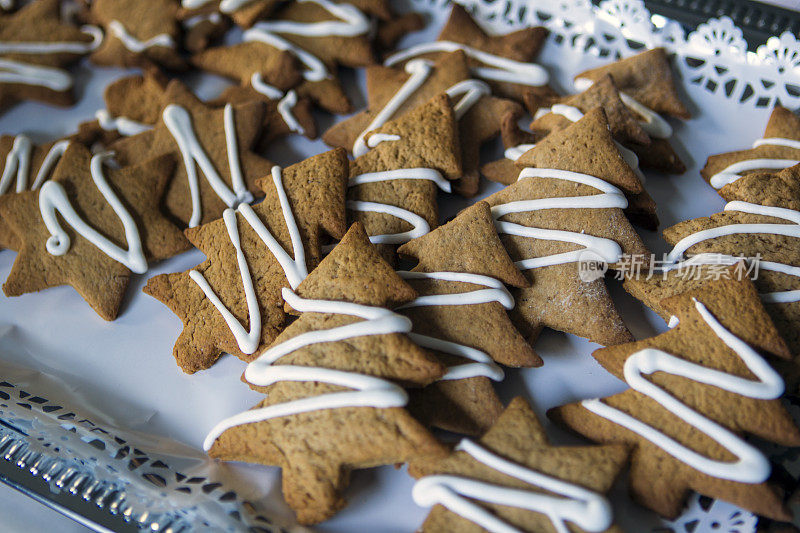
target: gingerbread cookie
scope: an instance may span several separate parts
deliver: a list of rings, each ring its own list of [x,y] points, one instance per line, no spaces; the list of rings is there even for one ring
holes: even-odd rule
[[[438,225],[437,188],[449,192],[451,180],[462,174],[455,115],[448,96],[443,93],[429,102],[367,134],[364,142],[370,149],[351,163],[347,205],[349,222],[361,221],[372,242],[378,244],[387,259],[393,260],[397,246],[427,233]]]
[[[763,137],[755,141],[751,149],[737,151],[710,156],[700,175],[713,187],[718,190],[728,184],[733,183],[744,175],[759,170],[778,170],[800,164],[800,118],[796,114],[780,105],[776,105],[769,118]]]
[[[674,317],[671,331],[646,340],[595,351],[593,355],[610,372],[629,383],[630,389],[608,398],[587,400],[557,408],[551,412],[554,419],[600,443],[625,443],[633,448],[630,476],[631,494],[639,503],[670,519],[679,515],[690,491],[725,500],[755,513],[783,521],[791,519],[778,490],[768,483],[771,467],[767,457],[741,437],[745,433],[786,446],[800,446],[800,431],[779,399],[785,389],[782,379],[758,352],[788,360],[789,351],[762,306],[754,286],[747,280],[720,279],[660,303]]]
[[[506,146],[505,158],[484,165],[481,170],[488,179],[509,185],[515,181],[520,167],[524,166],[525,158],[524,154],[535,146],[532,134],[522,131],[516,123],[516,116],[507,116],[502,125],[503,139]],[[638,167],[639,161],[637,155],[612,138],[615,149],[637,177],[638,184],[632,184],[632,188],[624,188],[628,202],[625,211],[631,221],[648,229],[655,230],[659,225],[655,202],[643,186],[644,176]],[[564,104],[553,104],[552,108],[548,108],[547,113],[534,121],[533,126],[538,134],[546,136],[553,131],[559,131],[579,121],[584,117],[584,113],[576,107]],[[592,114],[593,118],[583,123],[584,135],[602,135],[599,130],[604,126],[610,128],[604,113]]]
[[[179,230],[160,213],[159,206],[175,163],[172,157],[167,155],[119,170],[105,169],[104,164],[112,156],[107,153],[93,155],[79,143],[71,143],[54,169],[52,177],[37,190],[0,196],[0,244],[15,246],[19,252],[3,289],[7,296],[16,296],[60,285],[72,285],[102,318],[112,321],[117,315],[131,272],[144,273],[147,269],[147,261],[167,258],[186,250],[189,244]]]
[[[542,27],[527,28],[503,35],[492,36],[484,32],[460,5],[453,4],[449,19],[440,33],[437,41],[420,44],[398,52],[388,57],[383,63],[387,66],[397,66],[415,58],[435,59],[439,54],[462,50],[468,57],[474,75],[490,84],[494,92],[501,96],[522,102],[526,93],[532,90],[540,94],[556,94],[547,86],[549,76],[545,69],[533,63],[543,44],[548,32]]]
[[[177,22],[178,4],[172,0],[138,0],[132,3],[125,0],[93,0],[90,9],[90,20],[104,28],[105,34],[102,45],[92,53],[91,59],[95,64],[103,66],[134,67],[145,67],[155,65],[170,69],[177,70],[185,68],[185,62],[178,52],[178,42],[180,29]]]
[[[797,192],[800,185],[800,164],[775,173],[750,173],[720,189],[720,194],[730,201],[723,212],[705,217],[682,222],[664,230],[664,238],[674,247],[666,256],[667,262],[661,272],[649,279],[627,279],[625,285],[626,289],[666,319],[666,311],[659,303],[662,299],[691,290],[711,277],[718,276],[723,267],[744,256],[752,262],[737,275],[755,277],[754,282],[761,295],[762,301],[793,354],[800,356],[800,278],[797,274],[800,258],[800,199]],[[800,365],[793,365],[784,369],[786,378],[792,388],[800,381]]]
[[[514,265],[496,233],[489,205],[484,202],[479,202],[460,213],[454,220],[401,246],[398,251],[403,256],[415,259],[417,263],[413,270],[398,272],[419,294],[418,298],[400,308],[399,312],[411,319],[414,325],[412,339],[418,344],[433,351],[449,368],[442,380],[411,394],[411,412],[424,422],[452,431],[468,434],[480,434],[487,430],[503,408],[489,380],[501,381],[504,373],[493,361],[512,366],[540,366],[542,361],[512,324],[505,311],[514,307],[514,301],[504,284],[520,288],[528,286],[528,282]]]
[[[268,174],[272,164],[250,150],[259,133],[263,110],[262,103],[254,102],[240,106],[226,105],[224,109],[210,107],[197,99],[187,87],[174,79],[168,86],[162,100],[165,105],[158,122],[152,130],[121,139],[111,145],[123,165],[133,164],[162,154],[171,153],[180,161],[168,189],[164,204],[169,214],[182,224],[192,227],[218,219],[224,210],[261,196],[264,192],[255,184],[256,180]]]
[[[175,345],[173,353],[180,367],[189,374],[209,367],[224,353],[230,353],[246,361],[252,360],[258,350],[270,344],[286,325],[281,292],[282,287],[296,287],[320,259],[320,242],[323,232],[340,239],[346,230],[344,202],[348,165],[344,150],[334,150],[313,157],[284,169],[273,167],[271,177],[258,181],[266,196],[264,201],[253,207],[243,203],[236,210],[226,209],[222,219],[185,231],[188,239],[208,257],[205,262],[187,272],[160,275],[150,279],[144,291],[165,303],[183,321],[183,330]]]
[[[642,166],[669,173],[685,173],[686,167],[668,140],[672,135],[672,126],[659,114],[663,114],[682,119],[689,119],[691,115],[679,96],[667,55],[663,48],[654,48],[611,64],[591,69],[577,75],[575,81],[576,90],[584,90],[605,76],[610,75],[619,89],[621,99],[630,110],[636,114],[642,126],[652,139],[650,143],[632,143],[627,146],[634,151],[639,158]]]
[[[165,103],[164,99],[167,82],[166,77],[152,69],[145,74],[121,78],[108,85],[104,90],[103,97],[107,108],[96,111],[94,120],[81,123],[76,134],[71,138],[87,146],[91,146],[96,143],[106,147],[118,139],[149,131],[158,121]]]
[[[103,39],[102,31],[94,26],[75,27],[61,20],[59,0],[40,0],[29,3],[14,13],[6,14],[0,12],[0,112],[23,100],[34,100],[56,105],[66,106],[75,103],[72,92],[73,82],[72,74],[62,69],[76,62],[84,55],[97,48]]]
[[[529,280],[530,288],[512,289],[517,305],[511,313],[520,329],[534,340],[543,326],[579,335],[604,345],[623,343],[632,339],[608,294],[601,275],[581,280],[579,267],[586,262],[601,261],[612,268],[625,257],[650,254],[622,211],[627,205],[625,193],[640,192],[641,184],[615,147],[601,109],[596,109],[571,126],[551,134],[522,156],[518,162],[524,167],[515,183],[488,198],[498,231],[510,255]]]
[[[447,93],[455,103],[454,107],[459,125],[459,136],[464,174],[454,185],[454,190],[466,196],[472,196],[478,192],[479,176],[479,153],[481,145],[499,134],[502,119],[508,114],[518,118],[522,113],[522,108],[512,101],[491,96],[489,86],[480,80],[472,79],[466,56],[461,50],[448,54],[441,54],[435,64],[423,59],[416,59],[408,62],[403,70],[380,66],[367,67],[368,109],[330,128],[322,137],[328,145],[345,147],[357,157],[369,150],[363,139],[368,132],[381,126],[393,118],[400,117],[438,94]]]
[[[283,289],[285,301],[302,315],[277,338],[274,344],[249,365],[243,376],[252,386],[267,393],[267,398],[250,410],[222,421],[208,434],[204,446],[211,457],[281,466],[284,497],[302,525],[326,520],[347,504],[341,492],[346,488],[351,470],[404,462],[420,457],[446,455],[446,448],[404,409],[408,396],[398,384],[425,385],[442,376],[443,367],[408,338],[411,322],[388,307],[413,300],[415,293],[379,256],[360,224],[354,224],[341,242],[295,290]]]
[[[552,446],[537,416],[523,398],[517,396],[478,442],[464,438],[448,457],[417,460],[410,465],[409,473],[418,479],[412,493],[416,504],[433,508],[419,530],[424,533],[503,531],[572,531],[621,532],[614,524],[611,504],[602,494],[608,491],[624,465],[628,456],[626,447],[618,445],[590,446]]]

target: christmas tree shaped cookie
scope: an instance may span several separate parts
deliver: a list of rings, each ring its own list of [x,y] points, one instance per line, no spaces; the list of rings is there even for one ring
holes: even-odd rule
[[[174,0],[138,0],[134,3],[117,0],[92,0],[88,17],[103,28],[105,35],[102,45],[92,53],[91,59],[95,64],[103,66],[134,67],[160,66],[170,69],[183,69],[186,65],[178,50],[180,29],[177,20],[179,6]]]
[[[344,150],[335,150],[318,155],[284,169],[273,167],[271,175],[259,181],[265,195],[264,201],[253,207],[243,203],[237,210],[227,209],[222,219],[185,231],[188,239],[208,257],[207,261],[186,272],[160,275],[150,279],[144,291],[165,303],[183,321],[183,330],[172,351],[179,366],[188,373],[208,368],[224,353],[231,353],[246,361],[252,360],[257,352],[274,340],[284,327],[286,319],[281,292],[282,287],[296,287],[320,259],[320,242],[323,232],[340,239],[346,230],[344,200],[348,165]]]
[[[667,256],[668,262],[663,271],[649,279],[635,278],[625,280],[625,288],[666,319],[670,315],[659,303],[665,298],[685,292],[720,274],[730,264],[736,262],[737,258],[750,258],[750,264],[743,264],[736,273],[737,277],[752,277],[767,310],[794,355],[800,355],[800,164],[780,171],[768,173],[758,172],[750,173],[720,189],[720,194],[730,201],[723,212],[705,217],[682,222],[664,230],[664,238],[674,247]],[[799,366],[785,376],[793,387],[800,377]]]
[[[440,54],[461,50],[469,57],[470,65],[475,76],[489,83],[496,94],[522,102],[525,94],[532,91],[541,94],[556,95],[547,85],[550,75],[541,67],[532,62],[542,48],[548,31],[542,27],[532,27],[501,35],[489,35],[480,28],[462,6],[453,4],[449,19],[440,33],[437,41],[423,43],[398,52],[388,57],[383,64],[387,66],[397,66],[415,58],[437,59]]]
[[[0,113],[22,100],[31,100],[64,106],[74,104],[74,97],[72,93],[73,81],[71,74],[63,69],[77,61],[100,45],[104,35],[99,28],[88,26],[80,29],[61,20],[59,0],[42,0],[29,3],[17,11],[9,14],[0,11]]]
[[[447,92],[453,100],[459,125],[459,134],[464,174],[456,183],[454,189],[468,197],[477,193],[479,176],[478,171],[480,146],[500,133],[501,120],[508,114],[518,118],[522,113],[522,108],[513,101],[491,96],[489,87],[484,82],[471,78],[467,57],[462,50],[447,54],[441,54],[435,64],[430,64],[425,60],[417,60],[407,63],[405,69],[376,66],[367,67],[368,108],[352,117],[333,126],[322,137],[328,145],[344,147],[356,155],[362,155],[368,148],[363,142],[366,133],[381,126],[393,118],[398,118],[439,94]]]
[[[252,152],[251,148],[259,133],[263,110],[262,103],[254,102],[240,106],[226,105],[223,109],[211,107],[198,100],[190,90],[179,81],[171,81],[163,98],[165,104],[158,122],[152,130],[119,140],[111,145],[123,166],[168,153],[174,154],[179,163],[169,186],[164,204],[169,214],[185,225],[192,227],[218,219],[224,210],[252,200],[264,193],[255,185],[256,180],[268,174],[271,163]]]
[[[589,446],[554,446],[550,444],[537,416],[523,398],[517,396],[478,442],[464,438],[448,457],[424,459],[413,462],[408,470],[417,480],[412,493],[416,503],[425,507],[433,507],[419,531],[426,533],[501,531],[622,531],[614,525],[611,505],[602,494],[608,491],[626,462],[627,448],[619,445]]]
[[[413,300],[416,293],[382,260],[359,224],[354,224],[342,241],[295,290],[283,289],[287,303],[302,315],[248,366],[243,378],[254,387],[267,393],[267,398],[252,409],[220,422],[209,434],[204,445],[211,457],[280,466],[284,497],[303,525],[326,520],[347,504],[343,494],[351,470],[405,462],[421,457],[446,455],[446,449],[404,409],[408,395],[398,384],[423,386],[442,376],[443,367],[408,338],[411,322],[389,308]]]
[[[498,231],[510,255],[529,280],[531,287],[511,289],[517,305],[511,313],[520,328],[533,340],[543,326],[575,334],[605,345],[630,341],[631,336],[614,307],[601,275],[582,279],[579,270],[585,261],[601,261],[613,268],[626,257],[646,255],[648,251],[622,211],[627,205],[625,192],[640,192],[641,183],[616,150],[608,128],[584,127],[589,123],[602,124],[602,110],[598,109],[568,128],[551,134],[520,158],[526,166],[515,183],[488,198]]]
[[[362,222],[372,242],[378,245],[387,258],[393,258],[396,246],[427,233],[438,225],[437,189],[449,191],[449,181],[461,176],[461,159],[458,146],[458,133],[453,110],[448,95],[441,94],[429,102],[367,134],[365,143],[370,149],[351,163],[348,193],[348,220]]]
[[[487,430],[503,409],[490,381],[503,379],[503,372],[493,361],[512,366],[540,366],[541,360],[512,324],[505,311],[515,304],[504,283],[518,288],[528,286],[528,282],[513,264],[496,233],[488,203],[478,202],[460,213],[454,220],[401,246],[397,252],[416,260],[417,264],[412,271],[399,273],[418,293],[418,298],[398,310],[414,323],[412,338],[416,343],[434,352],[449,368],[442,380],[421,390],[412,392],[412,413],[427,423],[460,433],[479,434]]]
[[[752,148],[710,156],[705,166],[701,171],[701,175],[713,187],[718,190],[728,184],[736,181],[742,176],[755,171],[778,170],[800,164],[800,117],[780,105],[776,105],[769,118],[763,137],[755,141]]]
[[[605,76],[610,75],[620,92],[621,99],[637,117],[643,127],[651,137],[651,142],[646,144],[634,143],[629,145],[639,158],[643,167],[652,168],[670,173],[682,173],[687,169],[668,141],[672,134],[672,127],[660,114],[688,120],[691,114],[680,99],[666,52],[663,48],[655,48],[607,65],[588,70],[576,76],[575,85],[578,90],[584,90]]]
[[[137,165],[115,170],[103,167],[112,155],[107,153],[93,155],[79,143],[71,143],[54,169],[52,177],[37,190],[0,196],[0,246],[14,246],[19,252],[3,289],[7,296],[17,296],[55,286],[72,285],[103,319],[112,320],[117,316],[131,272],[144,273],[147,269],[147,261],[167,258],[186,250],[189,246],[181,231],[161,214],[158,207],[166,189],[174,164],[172,157],[167,155]]]
[[[646,228],[655,230],[659,225],[655,202],[642,185],[644,177],[638,167],[639,160],[636,154],[626,148],[611,136],[602,131],[608,129],[613,130],[606,117],[604,108],[595,108],[585,114],[576,107],[564,104],[553,104],[552,110],[535,121],[532,125],[538,137],[544,138],[554,132],[559,132],[573,125],[570,131],[574,134],[580,131],[582,135],[607,138],[613,143],[614,150],[637,177],[636,182],[627,187],[623,187],[628,203],[625,212],[633,222]],[[516,122],[516,117],[508,116],[503,122],[501,129],[506,150],[504,158],[484,165],[480,171],[490,180],[506,184],[514,183],[517,179],[520,168],[524,168],[529,156],[525,153],[537,145],[533,142],[533,135],[520,129]],[[587,120],[581,120],[588,114]]]
[[[625,379],[631,388],[613,396],[559,407],[551,412],[554,418],[593,440],[604,443],[623,443],[632,447],[630,486],[635,500],[664,516],[672,518],[679,514],[690,491],[727,501],[757,514],[784,521],[791,517],[778,490],[769,485],[770,463],[761,452],[742,438],[746,433],[786,446],[800,446],[800,432],[779,399],[784,389],[783,381],[759,352],[786,359],[789,352],[764,309],[752,284],[720,279],[684,294],[664,300],[661,305],[676,317],[677,325],[664,334],[638,342],[597,350],[593,355],[607,369],[621,379]]]

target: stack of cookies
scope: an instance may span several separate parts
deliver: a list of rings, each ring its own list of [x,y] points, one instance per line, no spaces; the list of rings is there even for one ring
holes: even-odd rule
[[[3,290],[8,297],[70,284],[104,320],[116,319],[132,274],[146,274],[151,264],[197,247],[207,259],[188,271],[150,277],[143,291],[167,305],[184,323],[172,352],[179,368],[189,374],[208,369],[223,355],[232,354],[247,363],[240,383],[266,396],[251,409],[219,422],[203,443],[210,457],[281,467],[284,497],[303,525],[323,522],[346,506],[350,471],[406,462],[417,504],[432,508],[422,531],[617,531],[607,493],[626,466],[633,500],[667,518],[679,515],[691,491],[733,503],[772,520],[789,521],[785,491],[770,482],[771,464],[744,436],[753,435],[782,446],[800,446],[800,431],[780,401],[788,382],[791,393],[798,387],[800,272],[800,118],[776,106],[764,135],[751,149],[711,157],[701,174],[729,202],[723,213],[678,224],[663,232],[673,249],[659,276],[631,276],[630,258],[651,256],[636,228],[657,229],[656,203],[646,190],[644,170],[681,174],[687,169],[670,142],[673,120],[691,117],[678,92],[666,51],[656,48],[576,75],[574,94],[561,95],[549,82],[548,72],[534,62],[548,35],[543,27],[490,36],[457,4],[436,40],[396,50],[400,37],[423,26],[419,14],[396,15],[388,0],[97,0],[73,4],[68,17],[57,0],[33,0],[0,12],[0,112],[25,99],[66,106],[74,103],[72,66],[85,54],[93,65],[141,68],[106,87],[104,106],[61,139],[36,146],[26,135],[0,136],[0,246],[18,254]],[[551,419],[594,442],[579,446],[553,446],[528,401],[518,397],[505,405],[497,391],[508,372],[543,365],[534,344],[545,327],[605,345],[591,355],[630,388],[619,394],[551,409]],[[601,273],[587,279],[581,265],[598,261],[623,278],[628,291],[670,322],[669,332],[636,342],[616,307]],[[320,113],[347,115],[320,136],[331,149],[282,168],[266,158],[276,138],[293,135],[316,138]],[[448,195],[475,198],[483,177],[506,186],[440,225],[439,204]],[[219,74],[235,82],[212,100],[201,101],[181,79],[195,71]],[[342,68],[366,68],[366,107],[355,111],[338,75]],[[505,158],[482,161],[481,146],[502,140]],[[724,274],[700,280],[682,276],[687,263]],[[755,264],[764,271],[755,283],[737,274]]]

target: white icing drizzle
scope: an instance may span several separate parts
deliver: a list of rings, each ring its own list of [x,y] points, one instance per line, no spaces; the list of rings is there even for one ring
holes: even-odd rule
[[[484,96],[491,94],[491,88],[484,82],[479,80],[469,79],[457,83],[446,90],[446,92],[450,97],[463,96],[453,108],[457,120],[460,120],[466,113],[470,109]]]
[[[424,218],[408,210],[395,206],[380,203],[365,201],[348,200],[345,204],[347,208],[353,211],[372,212],[388,214],[406,221],[412,225],[412,229],[405,232],[370,236],[370,242],[377,244],[401,244],[430,232],[430,226]],[[350,179],[348,186],[351,187],[363,184],[401,179],[414,179],[431,181],[446,192],[450,192],[450,183],[442,177],[440,173],[434,169],[422,168],[409,168],[367,173],[355,176]]]
[[[254,72],[251,77],[251,86],[258,92],[272,100],[280,99],[277,109],[282,118],[286,124],[291,130],[303,135],[305,131],[291,111],[297,103],[297,95],[295,91],[291,90],[285,93],[272,85],[265,82],[260,72]]]
[[[665,390],[643,377],[659,372],[682,377],[750,398],[762,400],[769,400],[779,398],[785,389],[781,378],[757,352],[723,326],[703,304],[695,299],[695,308],[705,322],[722,341],[741,358],[750,372],[757,377],[755,381],[733,375],[688,361],[658,349],[648,348],[632,354],[626,361],[623,368],[624,377],[631,388],[651,398],[671,413],[718,443],[738,459],[733,462],[717,461],[701,455],[654,428],[627,414],[596,399],[582,401],[582,405],[590,411],[632,431],[656,445],[680,461],[709,476],[744,483],[762,483],[770,476],[770,464],[761,452],[729,430],[690,408]]]
[[[472,500],[523,509],[544,514],[549,518],[558,533],[570,533],[566,522],[573,523],[582,530],[595,533],[604,531],[611,526],[613,517],[611,506],[605,497],[595,492],[565,481],[533,470],[498,455],[469,439],[462,439],[455,450],[467,453],[475,460],[492,469],[547,491],[543,493],[530,490],[512,488],[463,477],[445,474],[426,476],[418,480],[413,487],[412,493],[415,503],[423,507],[432,507],[437,504],[493,533],[520,533],[518,529],[509,524],[493,513],[475,504]]]
[[[198,165],[208,182],[219,197],[229,207],[233,208],[242,203],[249,203],[254,199],[246,187],[239,160],[233,107],[228,103],[224,109],[224,125],[229,167],[233,189],[229,188],[215,168],[195,134],[191,116],[185,108],[175,104],[170,104],[164,110],[162,115],[165,124],[173,136],[182,155],[187,174],[192,202],[192,213],[188,227],[196,227],[202,219],[202,210],[197,169]]]
[[[72,77],[63,69],[27,63],[4,58],[0,58],[0,83],[21,84],[45,87],[54,91],[65,91],[71,87],[73,83]],[[103,37],[102,31],[95,26],[82,26],[81,31],[91,36],[93,40],[89,43],[77,42],[0,42],[0,54],[25,54],[38,55],[58,53],[64,53],[85,54],[95,49],[101,44]]]
[[[639,123],[643,130],[652,138],[665,139],[672,136],[673,130],[670,124],[658,113],[646,106],[629,95],[620,91],[619,94],[620,99],[625,105],[643,118]],[[592,86],[594,82],[587,78],[577,78],[574,82],[576,90],[583,91]]]
[[[548,83],[549,76],[546,70],[537,64],[521,62],[482,51],[470,46],[450,41],[436,41],[420,44],[394,54],[385,60],[384,64],[389,67],[417,56],[430,53],[463,51],[467,56],[489,66],[475,67],[471,68],[472,73],[483,79],[534,86],[542,86]]]
[[[669,271],[677,267],[686,250],[701,242],[729,235],[746,234],[769,234],[800,238],[800,212],[785,208],[766,206],[740,201],[732,201],[725,205],[724,212],[739,212],[772,217],[789,221],[789,224],[762,223],[740,224],[733,224],[702,230],[689,235],[678,241],[667,256],[667,260],[675,264],[668,266]],[[758,267],[763,270],[779,272],[800,278],[800,267],[777,262],[759,260]],[[800,290],[793,290],[761,294],[762,299],[769,303],[784,303],[800,301]]]
[[[361,11],[352,4],[342,3],[336,3],[330,0],[297,0],[298,3],[314,3],[326,10],[333,16],[341,20],[333,20],[310,23],[285,20],[270,20],[263,27],[274,33],[283,33],[311,37],[326,37],[330,36],[349,37],[354,37],[368,33],[370,29],[370,21]]]
[[[432,279],[472,284],[487,287],[463,293],[421,296],[397,308],[399,310],[416,307],[454,305],[470,305],[497,302],[507,309],[513,309],[515,304],[513,297],[503,284],[493,277],[471,273],[449,272],[422,272],[398,271],[397,274],[404,279]],[[484,352],[468,346],[416,333],[408,334],[415,343],[423,347],[468,359],[474,362],[451,366],[440,380],[449,380],[464,379],[481,376],[500,382],[504,377],[504,371]]]
[[[279,102],[276,108],[289,129],[301,135],[305,135],[305,130],[293,114],[292,110],[297,103],[298,98],[296,92],[293,90],[289,90],[286,94]]]
[[[400,136],[395,134],[375,133],[367,140],[367,147],[372,148],[383,142],[392,141],[396,141],[401,140]]]
[[[191,29],[206,21],[210,22],[214,24],[220,24],[222,21],[222,16],[217,12],[213,12],[208,14],[201,14],[190,17],[183,21],[183,26],[187,29]]]
[[[291,287],[296,288],[308,274],[302,239],[282,181],[282,169],[278,166],[273,166],[271,172],[292,246],[293,258],[288,254],[248,204],[240,204],[237,209],[226,209],[222,215],[231,241],[236,251],[238,264],[247,303],[250,325],[250,330],[246,332],[234,315],[225,307],[203,275],[194,269],[189,274],[221,314],[231,330],[241,351],[246,354],[252,354],[259,346],[261,330],[261,317],[257,297],[254,290],[253,281],[241,245],[236,216],[237,211],[258,235],[279,263]]]
[[[70,237],[63,229],[56,215],[57,211],[71,227],[109,257],[125,266],[134,273],[143,273],[147,271],[147,264],[142,248],[140,236],[135,221],[106,181],[102,167],[104,161],[112,157],[113,153],[107,152],[93,156],[90,165],[90,173],[95,185],[117,215],[124,228],[128,250],[123,250],[85,222],[76,212],[71,204],[63,186],[59,182],[48,181],[42,185],[39,194],[39,208],[44,223],[51,235],[46,241],[46,249],[51,255],[60,256],[67,253],[71,245]]]
[[[347,302],[307,299],[297,296],[291,289],[284,288],[282,292],[284,299],[291,307],[300,312],[341,314],[358,317],[365,320],[329,329],[303,333],[271,347],[260,354],[258,358],[249,364],[243,376],[248,382],[258,386],[267,386],[280,381],[314,381],[347,387],[355,390],[323,394],[247,411],[223,420],[210,431],[204,442],[204,449],[209,450],[217,438],[225,431],[233,427],[312,411],[350,407],[366,407],[381,408],[404,407],[409,399],[403,388],[384,379],[352,372],[309,366],[273,365],[278,359],[299,349],[313,344],[334,342],[358,337],[411,332],[411,320],[386,309]]]
[[[731,164],[723,170],[712,176],[709,180],[710,185],[716,189],[720,189],[725,186],[736,181],[742,177],[744,172],[761,169],[780,170],[799,164],[800,161],[787,159],[748,159]],[[755,141],[752,146],[754,148],[764,145],[768,145],[783,146],[796,149],[800,149],[800,141],[783,138],[764,138]]]
[[[562,197],[517,201],[492,206],[492,212],[498,233],[545,240],[552,240],[577,244],[585,247],[578,250],[541,257],[525,259],[516,262],[517,267],[523,270],[577,262],[587,250],[592,252],[607,263],[616,263],[622,255],[622,250],[618,243],[610,239],[588,235],[584,233],[548,229],[534,228],[500,220],[506,214],[538,211],[548,209],[598,209],[617,208],[624,209],[627,205],[627,201],[622,191],[601,179],[585,174],[553,169],[524,168],[520,174],[518,180],[532,177],[558,179],[583,184],[599,190],[601,194],[573,197]]]
[[[219,9],[222,13],[231,14],[254,0],[220,0]],[[213,0],[182,0],[181,5],[187,9],[197,9],[204,6]]]
[[[6,42],[0,41],[0,54],[20,54],[43,55],[60,53],[85,54],[94,50],[102,44],[103,36],[102,30],[96,26],[86,25],[81,28],[81,32],[88,35],[93,38],[91,42],[44,42],[26,41]]]
[[[63,69],[34,65],[8,59],[0,58],[0,83],[19,84],[39,86],[50,89],[54,91],[65,91],[71,87],[73,83],[72,77]]]
[[[160,47],[175,48],[175,42],[169,34],[163,33],[144,41],[138,39],[128,32],[124,25],[119,20],[112,20],[109,24],[109,29],[114,36],[129,50],[136,53],[141,53],[148,49],[156,46]]]
[[[753,144],[753,148],[764,145],[770,145],[783,146],[791,148],[800,150],[800,141],[786,138],[774,138],[764,138],[756,140]]]
[[[27,189],[27,183],[30,171],[32,152],[32,141],[26,136],[21,134],[16,136],[11,150],[7,154],[0,182],[0,195],[5,194],[8,190],[15,173],[16,175],[15,192],[21,192]],[[53,168],[69,145],[69,141],[63,140],[53,144],[43,160],[30,189],[35,191],[49,176]]]
[[[525,153],[535,147],[535,144],[531,143],[532,144],[522,144],[506,149],[504,153],[504,157],[511,160],[516,161]]]
[[[106,109],[101,109],[95,112],[95,116],[101,128],[107,131],[117,131],[124,136],[131,136],[151,130],[153,126],[132,120],[126,117],[112,117]]]

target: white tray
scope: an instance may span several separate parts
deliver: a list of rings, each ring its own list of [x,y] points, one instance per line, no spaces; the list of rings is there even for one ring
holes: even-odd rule
[[[250,407],[261,399],[238,380],[245,364],[228,355],[210,369],[188,377],[179,370],[170,354],[181,329],[181,321],[160,302],[140,292],[148,276],[185,270],[205,259],[197,249],[153,266],[145,276],[134,275],[118,319],[110,323],[102,321],[70,286],[10,299],[0,294],[0,328],[12,326],[11,332],[0,338],[0,357],[20,365],[47,371],[78,387],[87,403],[106,413],[118,426],[177,440],[199,450],[206,432],[221,419]],[[709,154],[747,147],[762,134],[774,98],[781,97],[785,105],[798,105],[799,99],[765,88],[743,103],[738,100],[749,78],[784,76],[774,65],[767,65],[769,53],[745,55],[731,26],[732,37],[716,60],[730,66],[727,76],[737,82],[731,95],[706,83],[714,71],[708,68],[693,69],[680,57],[676,60],[685,99],[694,117],[686,122],[671,121],[676,132],[672,140],[688,167],[686,174],[672,177],[649,172],[646,188],[657,201],[662,228],[689,218],[708,215],[721,209],[724,201],[700,178],[698,171]],[[547,23],[554,31],[540,58],[563,91],[571,88],[570,79],[576,72],[610,61],[597,56],[633,53],[623,37],[633,35],[652,45],[666,44],[680,55],[710,53],[699,46],[713,44],[702,27],[691,39],[679,34],[673,25],[653,26],[640,1],[604,1],[601,19],[581,0],[540,3],[572,19],[571,26],[550,18]],[[542,417],[548,408],[589,397],[604,396],[623,390],[626,386],[603,370],[589,355],[598,346],[570,335],[546,330],[534,347],[545,361],[543,368],[507,371],[507,380],[497,388],[504,401],[520,393],[530,399]],[[355,473],[347,496],[351,504],[335,518],[313,529],[320,531],[412,531],[421,524],[428,510],[417,507],[411,499],[412,481],[404,471],[385,467]],[[91,68],[80,66],[81,100],[73,109],[57,109],[35,104],[22,104],[0,118],[0,133],[27,132],[40,142],[68,134],[103,105],[101,91],[110,81],[127,73],[121,70]],[[624,292],[617,282],[608,281],[618,308],[636,338],[646,338],[666,329],[662,320]],[[247,465],[231,467],[259,485],[270,512],[291,522],[291,513],[281,501],[278,469]],[[284,166],[327,149],[323,142],[294,138],[277,143],[266,155]],[[633,531],[656,526],[661,523],[626,499],[624,481],[613,493],[619,522]],[[433,14],[427,30],[404,39],[402,47],[434,38],[447,15],[446,2],[417,0],[410,3]],[[495,28],[520,21],[514,10],[526,2],[479,2],[482,13],[491,18]],[[194,75],[190,81],[202,97],[213,97],[227,83],[216,77]],[[706,513],[696,506],[692,512],[705,519],[713,517],[723,521],[736,510],[721,503]],[[356,107],[363,105],[363,75],[347,73]],[[440,205],[443,220],[467,204],[463,199],[451,198]],[[655,253],[667,251],[659,233],[640,232]],[[7,277],[16,254],[0,250],[0,279]],[[580,441],[547,424],[548,431],[555,443],[574,443]],[[481,197],[500,189],[498,185],[483,183]],[[772,45],[772,49],[799,47],[786,39]],[[797,67],[785,77],[800,82]],[[502,155],[498,145],[489,159]],[[595,45],[584,37],[596,35]],[[526,17],[540,17],[529,9]]]

